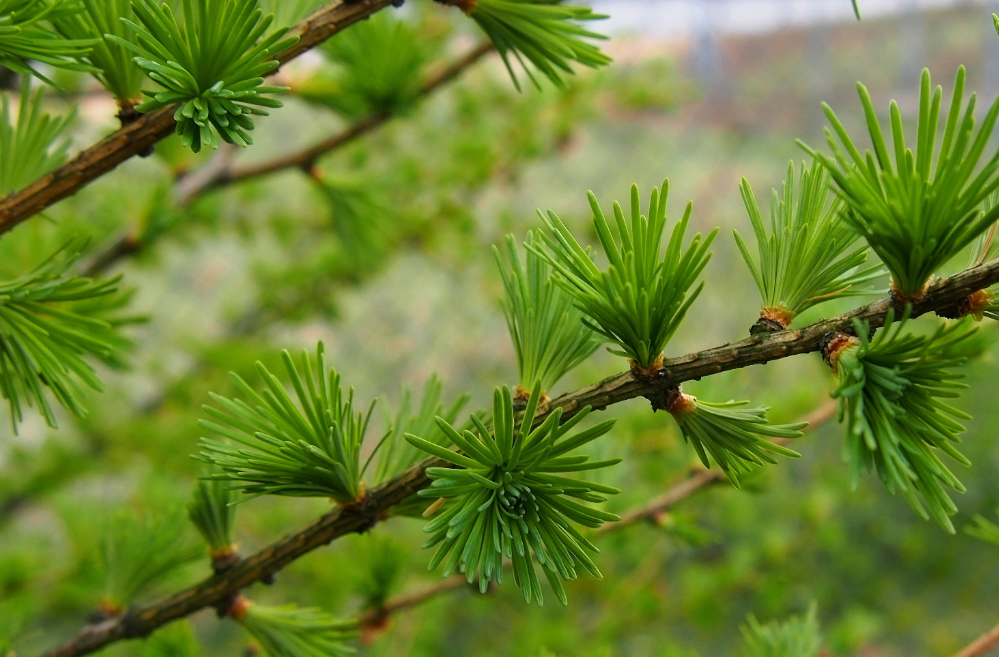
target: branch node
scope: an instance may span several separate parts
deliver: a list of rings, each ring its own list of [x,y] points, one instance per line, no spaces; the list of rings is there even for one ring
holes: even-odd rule
[[[212,569],[216,575],[221,574],[229,570],[242,560],[237,551],[238,545],[234,544],[227,547],[209,553],[211,560]]]
[[[770,333],[782,331],[787,329],[793,319],[795,314],[782,306],[766,307],[761,309],[759,318],[756,322],[750,329],[750,335],[764,335]]]
[[[635,378],[640,381],[647,384],[651,384],[666,376],[666,370],[664,366],[664,359],[661,353],[649,366],[642,366],[632,359],[629,360],[631,371]]]
[[[843,351],[847,348],[860,345],[860,341],[856,336],[841,332],[829,333],[823,339],[822,348],[821,352],[824,362],[836,373],[838,361]]]
[[[983,310],[995,302],[995,296],[989,289],[982,289],[974,292],[959,301],[953,305],[939,309],[935,312],[938,316],[950,319],[960,319],[970,315],[974,316],[977,320],[981,320],[983,316]]]

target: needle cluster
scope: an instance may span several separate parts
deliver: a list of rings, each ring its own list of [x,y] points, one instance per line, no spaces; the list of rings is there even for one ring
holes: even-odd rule
[[[975,332],[962,322],[943,324],[929,336],[906,332],[907,317],[896,323],[890,311],[884,328],[871,340],[867,325],[857,324],[856,335],[832,360],[839,382],[832,394],[839,402],[839,417],[847,426],[845,455],[850,467],[854,487],[864,471],[876,470],[891,494],[900,493],[924,519],[932,517],[949,532],[955,532],[950,517],[958,511],[945,488],[964,492],[964,486],[940,459],[940,451],[965,466],[971,463],[955,447],[964,428],[959,420],[971,418],[942,400],[956,398],[966,385],[958,381],[966,376],[952,371],[967,361],[970,346],[968,339]]]
[[[528,245],[530,249],[547,260],[554,268],[558,282],[572,295],[578,308],[585,314],[584,323],[618,347],[611,352],[628,357],[639,371],[653,372],[660,366],[663,351],[703,288],[703,284],[694,285],[710,258],[709,248],[717,232],[713,230],[705,239],[697,233],[684,250],[683,243],[693,206],[688,204],[681,220],[675,224],[663,253],[663,237],[667,222],[668,179],[660,189],[653,187],[647,215],[641,214],[638,186],[632,185],[630,221],[626,219],[620,204],[614,202],[613,211],[619,239],[615,238],[595,196],[590,192],[588,196],[593,215],[593,226],[610,265],[604,270],[599,269],[588,251],[583,249],[560,218],[550,210],[546,216],[538,212],[550,232],[541,232],[546,250],[540,245]]]
[[[57,86],[43,74],[31,66],[30,62],[37,62],[58,68],[81,71],[89,70],[89,66],[81,61],[98,42],[100,38],[65,39],[52,30],[47,24],[79,11],[80,7],[71,0],[0,0],[0,65],[25,76],[34,76]]]
[[[754,259],[747,244],[738,231],[734,231],[735,239],[762,297],[761,321],[754,328],[754,333],[786,329],[796,315],[829,299],[866,293],[862,286],[882,274],[880,266],[861,268],[867,257],[867,246],[855,246],[858,236],[843,218],[844,202],[837,199],[830,202],[830,175],[819,165],[807,166],[802,164],[796,189],[793,161],[788,167],[781,194],[772,189],[769,235],[749,181],[743,178],[740,190],[756,236],[759,258]]]
[[[508,387],[494,390],[492,431],[475,415],[471,416],[477,432],[456,430],[440,418],[437,423],[460,453],[410,434],[406,438],[416,447],[457,467],[427,469],[432,485],[418,494],[424,497],[445,499],[446,503],[424,530],[432,535],[424,547],[439,546],[428,567],[432,570],[443,562],[445,577],[457,570],[465,574],[470,583],[478,579],[480,590],[485,593],[491,580],[502,584],[504,558],[512,560],[514,578],[528,603],[544,601],[535,566],[536,561],[562,604],[568,604],[562,580],[574,580],[580,568],[598,578],[602,576],[587,552],[599,551],[574,525],[595,528],[608,521],[618,520],[618,516],[577,502],[603,503],[606,495],[619,493],[618,489],[567,475],[617,464],[620,459],[590,462],[588,456],[569,453],[607,433],[615,423],[612,419],[569,436],[569,432],[589,414],[589,406],[563,424],[560,409],[554,410],[538,428],[532,428],[540,396],[540,385],[535,385],[518,429],[515,421],[512,394]]]
[[[894,158],[890,153],[868,90],[858,82],[858,89],[874,151],[861,154],[838,117],[827,104],[822,106],[833,129],[825,131],[834,158],[804,147],[829,170],[847,207],[846,220],[856,232],[864,237],[892,274],[893,293],[900,302],[920,299],[931,276],[999,218],[999,207],[984,213],[981,205],[999,185],[999,150],[987,160],[982,159],[999,115],[999,99],[993,104],[976,133],[974,111],[977,103],[974,93],[964,106],[965,70],[962,66],[957,74],[942,140],[937,140],[943,90],[938,86],[933,90],[928,69],[922,73],[915,153],[906,145],[901,113],[895,100],[890,103],[891,140]]]
[[[493,250],[503,281],[505,293],[503,308],[517,358],[519,379],[517,391],[523,398],[533,383],[540,380],[543,394],[551,390],[558,380],[592,354],[603,341],[601,336],[583,323],[583,314],[574,304],[573,296],[552,279],[549,264],[535,250],[538,245],[533,232],[528,232],[525,243],[527,247],[526,260],[522,262],[515,238],[511,235],[506,236],[504,252],[494,246]]]
[[[665,410],[669,411],[676,421],[685,440],[693,446],[702,464],[709,468],[713,459],[736,488],[740,488],[739,475],[751,472],[754,466],[761,467],[767,463],[777,464],[774,454],[797,458],[798,453],[764,439],[764,437],[787,439],[801,437],[801,431],[808,423],[784,425],[768,425],[766,417],[767,408],[746,408],[748,401],[717,403],[704,402],[675,388],[668,394]]]
[[[458,6],[483,29],[497,49],[518,91],[520,86],[511,61],[511,56],[519,64],[535,86],[540,89],[540,85],[528,62],[558,87],[565,87],[562,75],[574,73],[569,63],[573,61],[591,68],[606,66],[612,60],[585,39],[600,40],[608,37],[583,28],[578,22],[607,18],[587,7],[559,4],[550,0],[435,0],[446,4]]]
[[[263,86],[264,76],[280,64],[271,57],[297,42],[297,37],[284,38],[287,27],[268,32],[274,16],[264,16],[254,0],[182,0],[183,21],[178,21],[168,4],[160,4],[155,0],[133,0],[132,7],[137,21],[123,20],[135,35],[135,42],[112,34],[107,39],[138,55],[134,62],[163,87],[162,91],[142,91],[148,100],[134,108],[140,112],[151,112],[164,107],[178,105],[174,116],[182,142],[197,153],[205,145],[217,148],[216,134],[226,142],[244,146],[254,143],[248,132],[254,128],[253,115],[266,115],[264,108],[280,108],[282,103],[266,95],[285,92],[287,87]]]
[[[280,380],[258,361],[257,370],[266,387],[259,393],[233,372],[230,379],[245,399],[230,399],[212,392],[211,396],[220,408],[204,405],[204,410],[212,419],[199,421],[202,427],[241,446],[215,438],[201,438],[199,459],[221,470],[208,478],[231,482],[249,498],[268,494],[304,497],[329,497],[340,503],[353,502],[361,492],[361,480],[371,459],[361,466],[361,449],[375,403],[371,404],[366,412],[354,412],[353,388],[344,396],[338,371],[327,368],[324,347],[321,341],[317,348],[315,363],[303,349],[300,360],[304,375],[300,373],[287,350],[281,354],[298,403],[294,401]]]

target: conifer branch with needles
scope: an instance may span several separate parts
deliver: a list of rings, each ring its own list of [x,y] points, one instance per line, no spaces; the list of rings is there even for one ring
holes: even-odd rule
[[[231,155],[223,150],[218,151],[213,158],[200,169],[177,178],[173,186],[173,196],[178,206],[185,207],[210,191],[245,181],[291,169],[311,170],[318,159],[347,145],[382,126],[394,116],[390,112],[380,111],[357,121],[342,131],[303,150],[252,165],[236,165],[231,162]],[[152,235],[128,233],[119,237],[90,261],[84,269],[86,276],[94,276],[107,270],[121,260],[143,252],[153,242]],[[456,80],[460,74],[494,50],[491,42],[484,42],[473,48],[452,63],[429,75],[414,100],[428,96],[450,82]]]
[[[60,200],[69,196],[130,158],[142,153],[175,131],[174,108],[166,107],[139,117],[80,153],[70,161],[16,192],[0,199],[0,235]],[[341,2],[337,0],[329,4],[298,24],[290,33],[300,38],[298,42],[276,55],[276,59],[281,65],[315,47],[336,33],[393,4],[393,0],[357,0],[353,2]]]
[[[512,392],[506,387],[494,391],[492,432],[476,415],[470,416],[478,432],[459,432],[440,419],[438,425],[460,452],[455,452],[408,433],[407,438],[415,447],[456,467],[430,468],[425,471],[434,483],[419,496],[447,500],[423,530],[431,534],[424,547],[438,546],[428,568],[432,570],[444,562],[444,578],[457,570],[465,574],[469,583],[477,580],[483,594],[492,580],[502,584],[504,558],[512,560],[515,582],[523,591],[525,602],[543,604],[543,597],[534,562],[538,564],[563,606],[568,603],[562,580],[575,580],[580,569],[598,578],[603,578],[588,553],[598,549],[575,528],[576,524],[596,529],[604,522],[620,520],[616,515],[577,502],[602,503],[619,489],[565,475],[607,467],[621,460],[593,461],[571,452],[607,433],[615,423],[611,419],[569,436],[571,429],[589,414],[590,408],[581,409],[571,420],[561,424],[561,409],[556,409],[535,429],[534,418],[541,396],[540,381],[532,391],[518,429],[515,422]]]
[[[363,492],[361,480],[372,458],[361,464],[361,450],[375,402],[364,412],[354,413],[353,388],[344,394],[337,370],[327,368],[324,347],[320,341],[314,362],[304,350],[300,359],[302,375],[287,350],[281,354],[298,402],[296,406],[280,380],[258,362],[257,370],[266,387],[259,393],[237,375],[231,374],[233,383],[245,399],[229,399],[213,393],[212,398],[221,408],[205,405],[204,410],[213,419],[199,421],[202,427],[243,447],[213,438],[202,438],[200,459],[219,469],[208,478],[229,482],[244,494],[244,499],[270,494],[304,497],[329,497],[343,504],[354,502]]]
[[[152,0],[133,0],[132,5],[137,21],[122,20],[136,34],[133,41],[112,34],[106,38],[137,56],[134,62],[164,89],[156,92],[142,91],[148,100],[134,108],[141,114],[175,106],[176,131],[184,145],[199,153],[203,144],[217,149],[216,135],[226,142],[244,146],[254,143],[248,133],[254,128],[253,115],[268,115],[264,108],[281,108],[281,103],[269,96],[287,91],[285,87],[263,86],[264,76],[280,66],[274,56],[295,44],[298,36],[284,37],[287,27],[269,31],[274,15],[264,17],[255,0],[201,0],[194,6],[191,0],[182,0],[183,20],[178,22],[169,5]]]
[[[892,292],[900,304],[921,298],[933,274],[999,219],[999,207],[984,212],[981,205],[999,186],[999,151],[982,161],[999,114],[999,99],[994,102],[976,132],[974,93],[964,106],[965,68],[959,67],[943,134],[938,151],[938,129],[943,91],[941,87],[932,88],[928,69],[921,76],[917,138],[914,152],[905,145],[900,108],[894,100],[890,105],[891,136],[894,158],[890,153],[869,93],[861,83],[857,85],[874,151],[861,154],[840,120],[828,105],[822,106],[833,129],[825,131],[833,157],[801,145],[828,169],[848,210],[845,216],[850,226],[865,239],[892,274]]]
[[[951,534],[955,531],[950,518],[958,509],[944,489],[950,488],[964,493],[964,487],[938,457],[938,450],[966,467],[970,462],[955,447],[964,428],[959,421],[971,418],[942,400],[958,397],[956,390],[968,387],[958,381],[965,376],[951,371],[969,358],[968,339],[973,334],[964,322],[942,325],[929,337],[904,332],[909,319],[905,314],[899,322],[894,322],[894,310],[889,310],[881,333],[870,340],[866,326],[858,321],[854,332],[857,337],[834,338],[825,355],[840,381],[831,394],[840,401],[840,419],[847,424],[846,454],[855,488],[862,471],[876,470],[890,492],[901,494],[924,519],[932,517]]]
[[[527,247],[552,264],[556,279],[573,297],[585,316],[584,323],[618,347],[611,352],[629,358],[635,371],[654,377],[661,369],[663,351],[703,288],[703,283],[694,285],[710,258],[709,249],[718,229],[703,238],[698,232],[684,249],[683,242],[693,206],[688,204],[680,221],[675,224],[663,251],[663,237],[666,227],[669,184],[667,179],[660,188],[653,188],[647,216],[641,213],[638,187],[633,185],[631,191],[630,223],[617,201],[613,207],[618,240],[614,236],[595,196],[588,193],[595,231],[609,263],[605,271],[597,267],[588,250],[583,249],[568,228],[554,212],[538,213],[548,230],[540,233],[544,244],[532,244]]]
[[[125,610],[120,616],[99,624],[86,626],[63,644],[45,653],[42,657],[80,657],[120,640],[145,636],[157,628],[205,608],[223,604],[242,589],[286,566],[298,558],[347,534],[368,530],[390,509],[432,483],[425,473],[428,467],[443,467],[444,461],[428,459],[409,470],[369,491],[366,504],[338,507],[308,526],[243,559],[232,568],[170,596]],[[555,399],[539,408],[533,424],[538,427],[555,409],[560,409],[563,421],[569,420],[581,409],[588,406],[596,410],[637,397],[655,397],[667,389],[687,381],[722,372],[802,354],[821,352],[828,334],[851,330],[854,319],[865,320],[875,327],[881,326],[892,306],[892,299],[885,298],[848,313],[804,327],[747,339],[735,344],[724,346],[664,361],[665,376],[657,380],[637,379],[630,370]],[[974,291],[999,283],[999,262],[991,262],[931,283],[923,299],[913,305],[911,318],[947,308]]]
[[[32,94],[30,76],[25,76],[21,88],[16,118],[10,104],[10,96],[7,92],[0,95],[0,195],[8,194],[21,188],[64,162],[70,145],[70,139],[63,134],[75,118],[75,110],[64,117],[55,117],[43,112],[44,88],[39,88]]]
[[[801,166],[796,187],[794,165],[790,162],[780,195],[773,189],[770,209],[771,219],[768,233],[749,181],[743,178],[740,190],[753,227],[759,252],[759,259],[754,259],[747,244],[738,231],[734,231],[736,242],[763,299],[760,319],[750,331],[755,333],[786,329],[797,314],[830,299],[871,293],[862,287],[882,275],[881,266],[862,268],[867,256],[866,246],[855,247],[858,237],[843,219],[844,203],[839,199],[830,202],[830,176],[821,165]]]

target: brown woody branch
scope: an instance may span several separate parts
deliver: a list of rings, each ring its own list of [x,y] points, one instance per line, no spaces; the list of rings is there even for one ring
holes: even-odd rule
[[[233,150],[225,145],[211,160],[198,170],[179,179],[174,186],[174,198],[179,206],[186,206],[203,194],[217,188],[292,168],[297,168],[307,171],[313,167],[318,158],[340,148],[373,131],[393,118],[393,113],[386,111],[380,111],[358,121],[336,134],[300,151],[253,165],[236,166],[231,163]],[[494,49],[491,43],[487,41],[478,45],[454,62],[437,72],[430,75],[416,95],[415,99],[425,98],[455,79],[464,71]],[[119,238],[109,247],[94,258],[84,269],[84,275],[91,277],[101,274],[120,260],[142,251],[145,244],[130,232]]]
[[[46,653],[43,657],[75,657],[87,654],[119,640],[145,636],[161,626],[207,607],[218,607],[242,589],[288,565],[299,557],[346,534],[368,531],[396,505],[431,482],[425,474],[425,468],[446,465],[441,460],[431,458],[425,460],[394,479],[375,488],[364,498],[348,506],[336,509],[301,530],[242,560],[231,569],[175,594],[128,610],[117,618],[85,627],[66,643]],[[852,331],[854,319],[869,321],[872,327],[881,327],[892,304],[889,299],[882,299],[851,312],[798,329],[749,338],[740,342],[665,360],[662,375],[654,380],[637,380],[630,371],[611,377],[591,386],[560,396],[540,408],[534,423],[541,423],[554,409],[561,409],[566,420],[588,406],[599,409],[630,399],[645,397],[656,402],[666,391],[686,381],[796,355],[820,351],[826,334]],[[950,309],[973,292],[999,282],[999,260],[966,270],[952,277],[933,282],[924,298],[912,307],[912,316]]]
[[[110,171],[133,156],[144,152],[174,131],[174,107],[167,107],[140,117],[83,151],[72,160],[26,187],[0,200],[0,235],[57,202],[73,194],[89,183]],[[301,38],[294,46],[277,55],[276,59],[283,64],[322,42],[334,34],[392,4],[394,0],[354,0],[329,4],[297,25],[292,32]]]

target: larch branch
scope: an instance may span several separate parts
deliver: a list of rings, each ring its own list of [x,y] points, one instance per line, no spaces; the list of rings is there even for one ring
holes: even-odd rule
[[[0,235],[57,202],[73,194],[89,183],[107,173],[135,155],[146,152],[151,147],[175,131],[174,107],[168,107],[141,116],[82,152],[70,161],[24,188],[0,200]],[[394,0],[353,0],[331,3],[297,25],[293,32],[301,38],[294,46],[279,54],[276,59],[283,64],[317,45],[334,34],[392,4]]]
[[[306,527],[238,562],[234,567],[173,595],[131,608],[120,616],[96,625],[88,625],[64,644],[46,653],[42,657],[76,657],[90,653],[119,640],[145,636],[161,626],[207,607],[217,607],[244,588],[276,572],[300,557],[347,534],[368,531],[387,515],[391,508],[431,483],[425,472],[426,468],[446,466],[443,461],[430,457],[395,478],[373,489],[367,496],[348,506],[337,508]],[[629,371],[611,377],[591,386],[560,396],[539,409],[535,423],[540,424],[554,409],[562,409],[564,419],[571,417],[587,406],[602,410],[613,404],[640,397],[656,399],[671,387],[718,373],[821,350],[825,336],[831,333],[853,330],[854,319],[869,321],[872,327],[882,327],[893,302],[885,298],[842,315],[798,329],[791,329],[665,360],[662,375],[654,380],[639,380]],[[911,312],[913,317],[951,308],[973,292],[999,282],[999,264],[998,260],[963,271],[951,277],[934,281],[921,301],[914,305]]]

